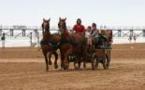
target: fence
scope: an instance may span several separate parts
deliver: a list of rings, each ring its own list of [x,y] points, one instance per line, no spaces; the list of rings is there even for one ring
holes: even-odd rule
[[[0,39],[2,36],[4,32],[5,34],[6,39],[5,41],[6,47],[9,46],[11,46],[10,42],[13,44],[12,47],[13,45],[18,46],[39,46],[41,38],[42,38],[42,31],[40,27],[22,26],[10,26],[12,27],[7,26],[3,26],[3,28],[1,25],[0,30]],[[113,33],[113,37],[116,38],[122,38],[124,37],[126,38],[133,37],[131,38],[136,37],[141,37],[145,38],[145,29],[143,28],[133,28],[135,29],[131,28],[112,28]],[[59,31],[57,29],[53,28],[51,30],[52,33]],[[24,45],[21,45],[22,44]]]

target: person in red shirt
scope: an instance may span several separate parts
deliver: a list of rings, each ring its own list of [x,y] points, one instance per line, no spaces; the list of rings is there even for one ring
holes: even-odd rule
[[[75,31],[77,33],[84,33],[85,32],[85,28],[84,25],[81,24],[81,20],[82,19],[78,18],[76,24],[75,26],[74,24],[73,31]]]
[[[80,18],[78,18],[75,25],[74,26],[72,30],[73,30],[74,34],[71,35],[76,38],[74,38],[75,42],[81,43],[80,42],[84,40],[85,36],[85,29],[84,25],[81,24],[81,22],[82,22]]]

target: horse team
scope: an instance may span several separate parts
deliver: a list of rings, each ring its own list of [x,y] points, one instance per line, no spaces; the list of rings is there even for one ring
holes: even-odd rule
[[[59,48],[60,52],[60,56],[61,68],[65,70],[69,69],[69,63],[72,62],[74,63],[74,68],[76,69],[80,69],[81,65],[81,63],[83,63],[83,67],[86,68],[86,63],[91,63],[92,69],[93,70],[97,69],[99,63],[102,63],[104,69],[108,69],[110,64],[111,58],[112,32],[112,30],[107,30],[109,29],[103,30],[98,30],[95,23],[92,24],[92,27],[89,26],[86,30],[84,27],[81,23],[81,19],[77,19],[77,23],[76,24],[73,28],[73,30],[68,30],[67,27],[66,22],[66,18],[62,19],[63,18],[59,18],[58,26],[59,30],[59,32],[54,34],[51,34],[50,31],[50,19],[46,20],[47,19],[43,19],[42,27],[43,37],[41,41],[41,46],[43,54],[45,58],[46,66],[46,71],[50,70],[49,69],[49,65],[52,65],[51,56],[54,55],[55,57],[54,66],[56,70],[58,67],[58,62],[57,64],[58,57],[58,53],[57,51]]]

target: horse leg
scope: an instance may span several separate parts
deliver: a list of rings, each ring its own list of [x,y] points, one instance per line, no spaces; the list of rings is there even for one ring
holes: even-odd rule
[[[64,64],[63,66],[64,58],[64,54],[61,53],[61,69],[63,69],[63,68]]]
[[[92,70],[95,70],[95,67],[93,59],[91,62],[92,66]]]
[[[109,69],[111,58],[110,56],[106,55],[107,63],[106,64],[106,68]]]
[[[60,56],[61,60],[60,61],[61,65],[61,69],[63,69],[64,63],[63,65],[64,61],[64,56],[65,50],[64,52],[62,48],[60,48]]]
[[[83,61],[83,66],[85,70],[86,68],[86,64],[87,56],[85,54],[83,59],[85,59],[81,61]]]
[[[63,68],[64,70],[68,70],[69,66],[69,63],[65,57],[65,59],[63,63]]]
[[[76,70],[79,68],[75,65],[78,63],[75,57],[74,64],[75,71]]]
[[[82,59],[81,61],[82,58],[78,56],[77,57],[75,60],[75,69],[79,70],[81,66],[81,63]],[[76,67],[76,62],[78,65]]]
[[[83,66],[85,70],[86,68],[86,60],[87,60],[86,55],[84,59],[85,59],[84,61],[83,59]]]
[[[102,60],[101,64],[102,63],[104,69],[107,69],[106,64],[106,57],[103,57]]]
[[[78,69],[80,69],[81,65],[81,61],[78,61]]]
[[[68,62],[65,60],[69,59],[65,56],[67,55],[63,53],[61,53],[61,69],[62,69],[66,70],[67,68],[68,67],[64,64]]]
[[[74,68],[77,69],[76,65],[76,61],[74,61]]]
[[[55,55],[55,59],[54,64],[56,66],[54,66],[56,70],[58,68],[57,59],[58,61],[58,56],[57,52],[52,53]]]
[[[46,70],[47,72],[49,68],[48,65],[47,53],[44,54],[46,65]]]
[[[93,57],[91,58],[92,70],[95,70],[96,69],[95,62],[95,57]]]
[[[86,61],[84,59],[83,66],[85,70],[86,68]]]
[[[52,65],[51,57],[53,53],[51,51],[49,54],[49,65]]]

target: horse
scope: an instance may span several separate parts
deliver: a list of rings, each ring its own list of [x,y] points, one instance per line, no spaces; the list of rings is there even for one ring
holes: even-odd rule
[[[49,20],[43,19],[42,27],[43,37],[40,44],[41,44],[41,46],[42,52],[45,58],[46,67],[46,71],[48,71],[49,67],[48,68],[48,64],[51,65],[52,65],[51,58],[52,55],[56,56],[55,57],[54,66],[56,70],[58,67],[57,61],[58,59],[57,48],[58,50],[58,45],[60,42],[61,38],[59,34],[51,34],[50,31],[50,18]],[[47,54],[48,56],[50,58],[47,58]]]
[[[95,52],[96,64],[96,68],[98,68],[99,61],[100,62],[101,62],[103,66],[104,69],[108,69],[110,65],[111,57],[111,49],[112,35],[112,30],[101,30],[101,34],[99,34],[99,36],[100,38],[96,40],[96,38],[93,38],[93,44],[94,44],[96,49]],[[105,36],[106,37],[103,36],[104,34]]]
[[[78,66],[79,69],[81,61],[82,54],[83,56],[82,52],[83,48],[82,46],[83,42],[82,45],[80,42],[84,41],[82,40],[82,36],[78,35],[80,34],[72,33],[70,34],[67,28],[66,23],[66,17],[65,19],[59,18],[58,27],[61,34],[61,39],[62,37],[61,43],[59,48],[61,53],[61,64],[62,68],[66,70],[67,69],[69,68],[69,62],[72,62],[70,61],[74,62],[74,67],[77,68],[76,65],[76,63],[80,64]],[[74,57],[76,58],[74,59],[69,59],[73,57]]]

